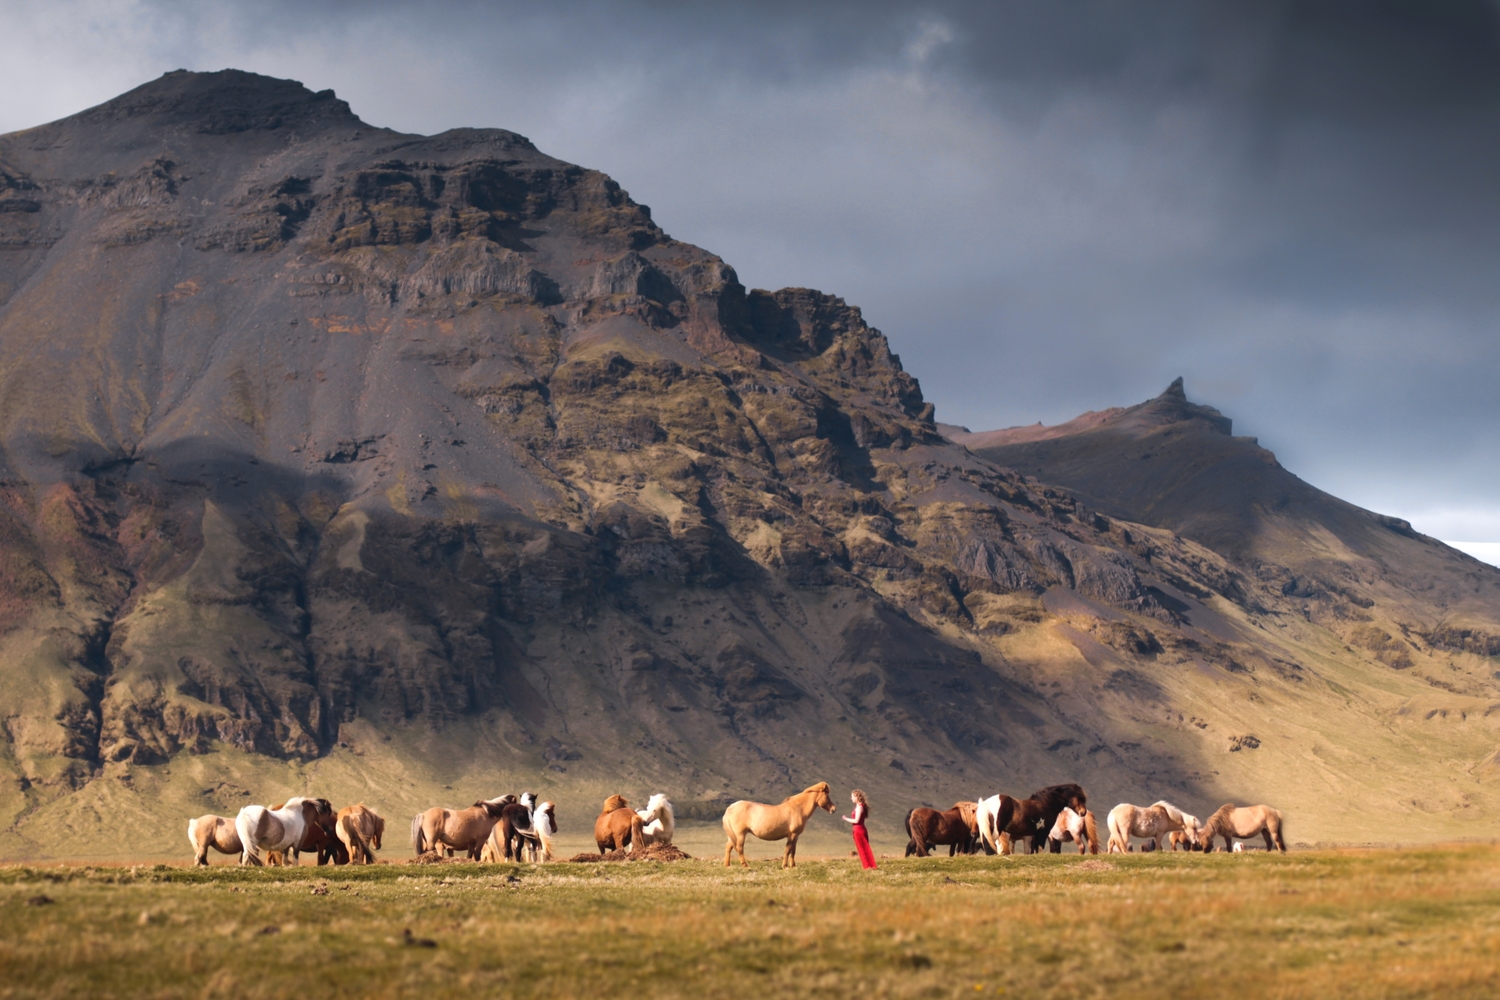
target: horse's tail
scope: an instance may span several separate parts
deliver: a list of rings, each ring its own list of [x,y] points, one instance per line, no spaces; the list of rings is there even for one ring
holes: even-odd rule
[[[187,831],[189,841],[193,848],[196,863],[200,861],[206,861],[206,850],[199,840],[198,833],[198,828],[199,824],[197,819],[189,819]]]
[[[909,810],[904,819],[904,827],[908,835],[909,840],[905,850],[905,856],[912,856],[917,850],[915,837],[912,832],[911,818],[915,811],[915,808]]]
[[[1287,850],[1284,837],[1284,823],[1283,814],[1278,810],[1272,808],[1268,811],[1274,819],[1274,828],[1273,833],[1276,846],[1280,852],[1285,853]]]
[[[413,819],[411,825],[411,842],[417,856],[424,854],[427,848],[423,828],[423,822],[425,814],[419,813]]]
[[[368,846],[358,830],[354,814],[346,814],[338,817],[336,831],[338,838],[344,845],[349,855],[350,863],[357,863],[362,853],[367,860],[371,858]]]
[[[633,813],[631,818],[630,833],[632,845],[632,852],[636,852],[643,851],[646,846],[644,842],[644,825],[642,820],[639,815]]]
[[[1089,842],[1089,852],[1095,854],[1099,853],[1097,824],[1095,815],[1092,810],[1086,810],[1084,814],[1084,823],[1086,835]]]
[[[1123,817],[1120,812],[1120,807],[1118,806],[1111,810],[1107,817],[1107,826],[1109,834],[1107,853],[1112,853],[1117,849],[1123,853],[1128,852],[1129,840],[1122,831]]]

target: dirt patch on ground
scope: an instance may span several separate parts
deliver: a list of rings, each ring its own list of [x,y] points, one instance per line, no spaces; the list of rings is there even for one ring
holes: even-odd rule
[[[610,862],[653,861],[666,862],[690,859],[691,856],[672,845],[651,845],[638,852],[617,849],[602,854],[590,853],[581,853],[567,860],[571,862]]]
[[[401,863],[412,865],[429,865],[466,862],[470,860],[467,855],[455,857],[447,857],[437,851],[428,851],[418,856],[407,860]]]

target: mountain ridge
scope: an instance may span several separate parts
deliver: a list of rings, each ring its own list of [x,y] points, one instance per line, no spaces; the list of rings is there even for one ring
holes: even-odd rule
[[[194,813],[226,808],[263,786],[365,797],[391,813],[449,798],[448,786],[549,786],[565,797],[664,789],[705,816],[727,797],[783,795],[816,779],[859,785],[889,801],[945,801],[1075,779],[1122,799],[1276,797],[1302,814],[1309,839],[1375,836],[1383,813],[1337,814],[1317,793],[1321,782],[1413,792],[1449,836],[1492,814],[1486,699],[1498,696],[1486,653],[1497,575],[1423,563],[1437,587],[1478,586],[1468,619],[1428,628],[1421,587],[1363,553],[1327,547],[1315,565],[1224,545],[1200,501],[1197,522],[1097,485],[1029,480],[1023,467],[946,440],[918,384],[855,305],[811,289],[747,290],[724,260],[669,236],[608,176],[548,157],[514,132],[462,129],[421,137],[368,127],[331,93],[229,71],[168,76],[74,117],[0,138],[0,762],[0,852],[16,857],[77,850],[113,816],[145,828],[154,802]],[[1230,443],[1228,418],[1188,402],[1178,383],[1129,434],[1179,435],[1182,413]],[[1351,760],[1388,758],[1385,776],[1365,775]],[[1118,413],[1095,422],[1122,441]],[[1424,754],[1452,763],[1433,781]]]

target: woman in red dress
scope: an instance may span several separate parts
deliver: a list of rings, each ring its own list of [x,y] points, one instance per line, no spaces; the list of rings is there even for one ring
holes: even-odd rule
[[[853,837],[863,869],[873,869],[877,867],[867,834],[865,824],[869,811],[867,800],[863,792],[857,789],[851,793],[851,799],[854,805],[853,814],[841,818],[852,824]]]

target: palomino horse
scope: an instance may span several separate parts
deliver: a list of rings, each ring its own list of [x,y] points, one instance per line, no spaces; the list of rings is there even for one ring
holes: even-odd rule
[[[999,833],[1010,826],[1015,810],[1016,800],[1005,794],[996,794],[986,798],[982,797],[976,802],[976,823],[979,834],[979,845],[987,854],[994,854],[1000,851]]]
[[[505,806],[516,802],[515,796],[507,794],[491,800],[482,800],[464,809],[452,810],[441,807],[433,807],[413,818],[411,826],[411,840],[417,856],[442,847],[452,851],[462,851],[477,861],[485,843]]]
[[[613,849],[625,849],[628,845],[636,852],[643,848],[643,823],[641,817],[630,806],[624,796],[616,794],[606,799],[595,823],[595,841],[601,854]]]
[[[658,793],[651,796],[646,809],[636,811],[642,821],[642,842],[646,845],[656,844],[667,845],[671,844],[675,831],[675,817],[672,804],[665,794]]]
[[[209,814],[189,820],[188,835],[195,854],[195,865],[208,866],[208,851],[210,847],[219,853],[234,855],[242,853],[243,848],[235,826],[235,819]]]
[[[1131,837],[1148,839],[1152,850],[1162,850],[1167,842],[1167,835],[1175,831],[1185,832],[1190,836],[1197,836],[1197,819],[1162,800],[1149,807],[1141,807],[1123,803],[1112,809],[1107,819],[1107,825],[1110,832],[1108,852],[1127,853],[1131,848]]]
[[[330,803],[325,799],[294,797],[275,810],[256,805],[243,807],[235,819],[236,832],[242,844],[241,865],[263,865],[259,852],[289,852],[302,846],[310,826],[321,828],[319,821],[325,817],[331,820],[334,814]]]
[[[970,847],[978,832],[976,817],[977,802],[959,802],[947,811],[940,811],[927,807],[917,807],[907,813],[905,824],[909,839],[905,854],[909,856],[928,857],[930,846],[949,845],[950,857],[960,852],[971,853]]]
[[[1198,841],[1204,852],[1211,852],[1214,848],[1215,836],[1224,838],[1226,850],[1230,850],[1234,838],[1248,839],[1258,835],[1263,836],[1267,852],[1275,848],[1285,854],[1286,848],[1282,833],[1282,814],[1274,808],[1264,805],[1238,807],[1228,802],[1212,814],[1199,830]]]
[[[1063,842],[1071,840],[1078,844],[1079,853],[1099,853],[1099,848],[1096,821],[1093,813],[1087,809],[1081,814],[1066,806],[1059,814],[1048,836],[1047,842],[1050,853],[1060,853]]]
[[[732,803],[725,811],[722,822],[727,839],[724,866],[731,865],[731,853],[737,850],[743,867],[748,867],[744,849],[745,837],[749,834],[766,841],[787,840],[782,863],[783,868],[795,867],[796,842],[816,808],[822,808],[831,813],[837,812],[827,782],[819,782],[775,805],[743,800]]]
[[[373,850],[381,849],[385,820],[362,803],[342,808],[336,815],[336,834],[348,851],[351,863],[374,864]]]

